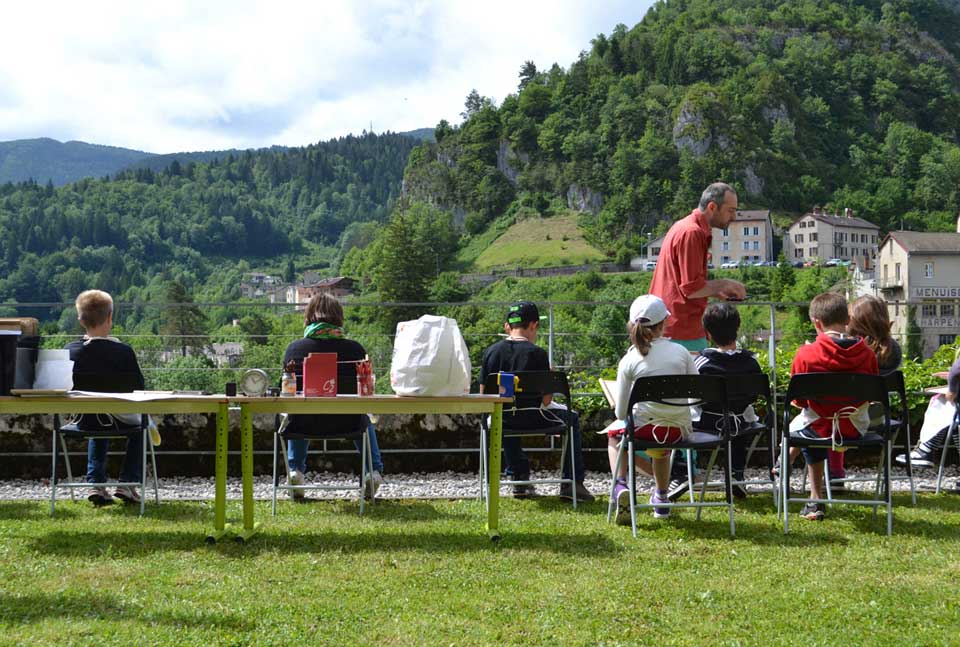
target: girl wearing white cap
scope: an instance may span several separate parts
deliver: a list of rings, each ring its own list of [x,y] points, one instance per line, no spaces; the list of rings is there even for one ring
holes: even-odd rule
[[[657,375],[698,374],[692,355],[686,348],[663,337],[665,322],[670,313],[661,298],[648,294],[636,298],[631,305],[628,326],[632,346],[619,362],[615,396],[615,412],[618,420],[626,420],[631,389],[637,378]],[[665,444],[674,443],[685,437],[691,430],[690,408],[654,403],[637,403],[634,408],[634,419],[638,422],[634,437],[653,440]],[[618,446],[622,429],[608,431],[608,453],[611,469],[618,476],[613,494],[618,504],[617,522],[630,524],[629,493],[626,481],[627,473],[626,461],[617,468]],[[650,504],[669,503],[667,492],[670,476],[670,459],[667,455],[652,458],[655,484],[650,500]],[[654,517],[665,518],[669,516],[669,508],[654,508]]]

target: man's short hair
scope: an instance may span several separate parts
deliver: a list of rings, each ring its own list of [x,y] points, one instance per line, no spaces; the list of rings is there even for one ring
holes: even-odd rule
[[[80,323],[85,329],[96,327],[104,323],[113,311],[113,301],[111,295],[104,291],[93,289],[84,291],[76,297],[75,305]]]
[[[830,292],[826,292],[816,296],[811,300],[809,308],[809,315],[811,319],[820,321],[822,325],[828,326],[840,324],[846,325],[849,321],[848,305],[846,300],[841,294]]]
[[[703,327],[717,345],[728,345],[736,341],[741,323],[741,319],[737,308],[727,303],[712,303],[707,307],[702,318]]]
[[[726,183],[716,182],[708,186],[703,192],[700,199],[699,206],[700,211],[705,212],[710,202],[716,203],[718,207],[724,203],[726,194],[731,193],[736,194],[735,190]]]

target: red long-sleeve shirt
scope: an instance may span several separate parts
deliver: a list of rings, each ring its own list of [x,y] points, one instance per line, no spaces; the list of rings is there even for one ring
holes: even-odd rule
[[[663,300],[671,314],[667,319],[664,336],[679,340],[693,340],[705,337],[701,319],[707,305],[707,297],[693,298],[689,296],[705,287],[707,279],[707,259],[712,239],[712,231],[705,214],[696,208],[692,213],[675,223],[666,234],[657,262],[649,291]]]

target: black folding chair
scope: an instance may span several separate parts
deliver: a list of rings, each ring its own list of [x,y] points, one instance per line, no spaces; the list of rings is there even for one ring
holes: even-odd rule
[[[608,509],[608,523],[612,518],[617,502],[614,498],[617,476],[625,454],[627,453],[632,535],[637,536],[636,523],[636,509],[659,507],[669,508],[680,507],[728,507],[731,537],[735,535],[734,511],[731,486],[731,461],[729,439],[729,410],[725,407],[728,401],[726,380],[722,377],[711,375],[666,375],[638,378],[633,385],[630,395],[625,430],[621,433],[618,448],[617,468],[612,476]],[[636,500],[636,473],[634,456],[637,450],[711,450],[708,472],[721,448],[726,448],[727,464],[724,481],[726,500],[722,502],[701,501],[678,502],[650,504],[638,504]],[[634,417],[634,406],[641,402],[653,402],[665,405],[688,408],[710,402],[723,403],[723,427],[716,434],[693,430],[683,441],[666,444],[634,437],[637,427]],[[692,464],[688,460],[688,486],[692,491],[693,483]]]
[[[891,423],[888,389],[885,379],[877,375],[845,373],[807,373],[792,376],[785,399],[781,453],[781,482],[783,503],[784,533],[789,531],[789,502],[859,505],[873,506],[875,515],[878,507],[885,506],[887,514],[887,534],[892,534],[892,493],[890,485],[890,477],[893,431]],[[792,413],[790,404],[796,400],[816,401],[837,405],[859,405],[866,402],[875,402],[883,407],[883,423],[873,427],[858,438],[844,438],[842,442],[844,448],[880,447],[882,452],[882,500],[876,492],[874,499],[837,499],[832,497],[829,480],[825,475],[824,481],[827,491],[827,499],[790,497],[790,468],[789,452],[791,447],[825,449],[831,449],[834,445],[832,438],[807,438],[789,430]]]
[[[501,480],[502,485],[564,484],[570,483],[573,507],[577,507],[577,493],[575,473],[575,458],[573,450],[573,428],[570,422],[571,416],[562,417],[550,413],[552,409],[538,409],[543,419],[543,426],[510,426],[515,413],[519,412],[515,404],[504,408],[502,418],[502,437],[545,436],[562,437],[561,467],[569,454],[571,478],[529,480]],[[518,378],[514,393],[530,398],[542,400],[544,396],[561,395],[566,406],[572,411],[572,404],[569,386],[566,374],[560,371],[520,371],[513,374]],[[487,416],[482,416],[481,423],[480,472],[479,477],[481,495],[488,506],[488,446],[489,422]],[[498,373],[492,373],[487,376],[484,385],[484,393],[498,394]]]
[[[767,478],[731,480],[731,486],[762,485],[770,485],[772,492],[774,505],[779,508],[779,495],[775,475],[776,421],[775,404],[771,394],[770,383],[766,374],[758,373],[729,376],[720,376],[725,379],[728,401],[748,401],[752,404],[756,404],[758,399],[762,399],[765,406],[765,412],[762,419],[751,422],[744,421],[742,412],[729,411],[729,432],[731,447],[737,442],[750,442],[746,456],[745,465],[749,465],[753,454],[761,438],[766,435],[769,468]],[[711,464],[707,470],[701,489],[701,500],[703,500],[707,487],[723,485],[719,482],[709,482]],[[722,415],[721,411],[707,411],[717,415]],[[699,429],[708,432],[719,431]],[[701,512],[698,508],[698,519]]]
[[[155,502],[159,505],[159,495],[156,462],[154,447],[148,432],[148,417],[141,414],[139,424],[126,424],[107,414],[83,414],[74,418],[66,424],[61,424],[60,416],[55,413],[52,437],[51,514],[55,513],[57,487],[69,489],[72,501],[74,489],[97,487],[141,487],[140,515],[144,513],[146,493],[147,456],[148,450],[151,459]],[[71,439],[128,439],[135,434],[142,435],[141,481],[137,482],[99,482],[74,481],[66,440]],[[103,393],[128,393],[142,387],[141,376],[134,373],[75,373],[73,377],[75,389]],[[57,474],[58,457],[62,448],[66,473],[66,482],[58,481]]]

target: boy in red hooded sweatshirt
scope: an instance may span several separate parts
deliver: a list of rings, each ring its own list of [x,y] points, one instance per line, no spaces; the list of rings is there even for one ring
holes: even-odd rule
[[[847,335],[845,331],[849,320],[848,306],[844,297],[835,293],[822,293],[810,302],[809,315],[817,332],[816,341],[798,348],[792,364],[790,376],[801,373],[857,373],[878,374],[877,356],[861,337]],[[809,437],[833,438],[838,447],[844,438],[858,438],[867,430],[870,420],[867,402],[842,402],[834,403],[806,401],[798,401],[793,404],[803,408],[800,414],[791,421],[790,432]],[[824,463],[828,450],[824,448],[803,448],[803,452],[808,468],[811,499],[823,498]],[[823,503],[807,503],[800,514],[805,518],[818,521],[823,519],[825,507]],[[837,431],[833,430],[837,421]]]

